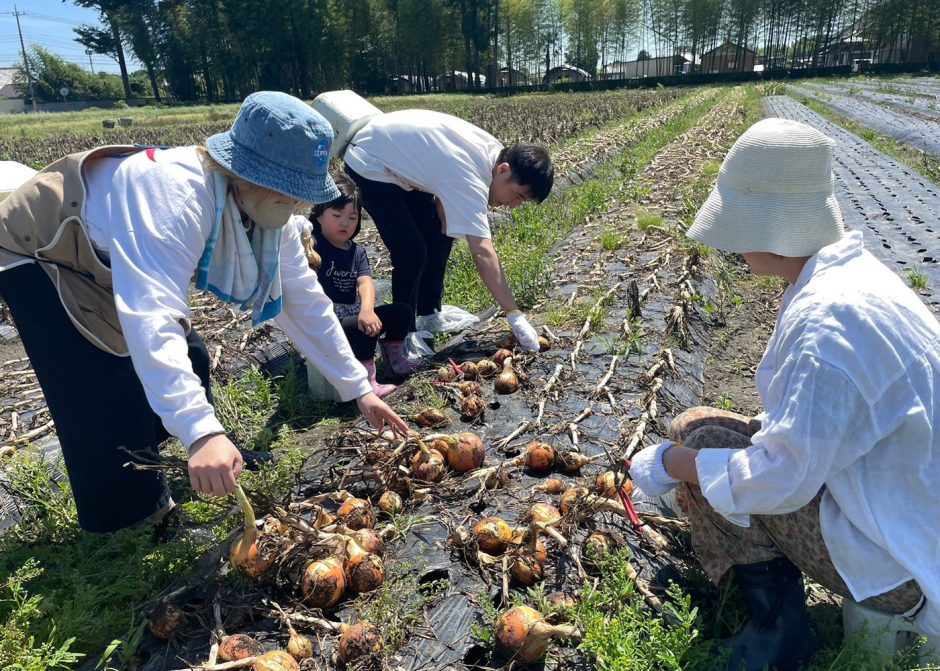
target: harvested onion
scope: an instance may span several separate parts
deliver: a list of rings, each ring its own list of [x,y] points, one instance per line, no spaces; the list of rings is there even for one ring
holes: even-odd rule
[[[444,426],[449,422],[445,414],[437,408],[429,407],[416,414],[410,416],[409,418],[421,427],[427,428]]]
[[[577,637],[577,630],[569,625],[552,625],[546,622],[541,613],[527,606],[515,606],[500,617],[495,628],[497,648],[503,655],[519,662],[526,663],[537,661],[544,656],[553,636]]]
[[[480,550],[489,554],[501,554],[505,549],[512,537],[512,530],[505,521],[497,517],[489,517],[483,519],[475,525],[473,532]]]
[[[463,362],[460,366],[463,375],[466,380],[474,380],[479,379],[480,376],[475,363],[471,361],[466,361],[468,362]]]
[[[595,483],[595,491],[601,496],[607,498],[614,498],[618,497],[617,490],[618,483],[626,496],[630,496],[633,489],[632,481],[617,474],[612,471],[607,471],[597,476]]]
[[[262,644],[252,637],[245,634],[236,634],[222,637],[219,646],[217,655],[218,661],[223,662],[235,661],[249,657],[262,655],[264,651]]]
[[[529,537],[525,544],[518,552],[510,570],[513,577],[522,585],[529,586],[542,579],[544,571],[544,566],[548,558],[548,552],[544,544],[538,537],[538,528],[533,525],[522,537]]]
[[[611,538],[607,533],[596,531],[591,533],[585,541],[583,547],[583,555],[585,562],[593,566],[597,566],[611,551],[613,543]]]
[[[375,524],[375,515],[370,501],[358,498],[350,497],[343,502],[337,512],[337,517],[342,521],[344,525],[354,530],[365,528],[373,528]]]
[[[500,372],[500,365],[489,359],[483,359],[476,363],[477,371],[482,378],[489,378],[495,376]]]
[[[359,594],[373,591],[383,584],[385,572],[383,562],[379,556],[363,549],[355,540],[350,538],[347,542],[346,551],[347,559],[345,569],[347,585]]]
[[[565,491],[566,487],[562,481],[556,478],[549,478],[531,488],[533,492],[542,492],[550,494],[559,494]]]
[[[512,356],[511,348],[502,348],[497,351],[490,359],[498,366],[503,366],[505,359]]]
[[[364,621],[345,628],[337,647],[337,654],[340,661],[344,664],[351,664],[364,659],[373,658],[381,653],[384,647],[384,640],[378,629],[370,623]]]
[[[149,620],[148,627],[151,632],[157,639],[165,641],[185,623],[185,614],[177,607],[173,604],[168,602],[162,602],[154,611]]]
[[[314,649],[312,641],[307,637],[297,632],[288,620],[287,622],[289,633],[289,638],[287,648],[287,652],[298,662],[312,657]]]
[[[455,379],[458,373],[450,366],[443,366],[438,369],[437,377],[438,381],[443,382],[449,382]]]
[[[454,436],[447,436],[441,440],[445,447],[446,461],[453,470],[463,473],[480,467],[484,461],[485,450],[482,440],[475,434],[471,432],[462,432]]]
[[[384,540],[374,529],[365,528],[359,530],[351,531],[348,535],[363,549],[367,552],[378,555],[382,555],[384,551]]]
[[[486,404],[481,396],[474,394],[462,396],[460,402],[460,409],[462,417],[468,419],[474,419],[479,417],[485,412]]]
[[[254,511],[241,486],[236,484],[236,498],[244,516],[244,531],[232,544],[229,555],[231,565],[237,570],[250,576],[254,577],[263,573],[272,565],[274,558],[272,554],[262,555],[257,545],[258,533]]]
[[[561,515],[556,507],[548,503],[539,502],[532,505],[527,512],[523,519],[524,522],[531,522],[529,521],[539,522],[550,525],[561,519]]]
[[[446,468],[443,457],[438,451],[429,449],[425,443],[417,438],[418,451],[412,459],[412,471],[415,477],[426,482],[438,482],[442,480],[446,473]]]
[[[299,671],[300,668],[296,660],[287,652],[280,650],[265,653],[255,659],[254,663],[250,666],[251,671]]]
[[[381,496],[378,503],[379,509],[383,512],[389,515],[394,515],[399,513],[403,508],[403,502],[401,496],[395,492],[387,489]]]
[[[590,495],[589,491],[585,488],[581,487],[571,487],[563,494],[559,502],[559,509],[562,515],[568,515],[577,507],[583,504]]]
[[[555,450],[551,445],[538,441],[533,441],[527,446],[524,457],[524,463],[526,467],[535,472],[541,472],[550,469],[554,463],[555,459]]]
[[[306,604],[315,608],[330,608],[341,600],[346,588],[346,581],[342,562],[337,556],[311,562],[306,568],[301,581],[301,590]]]
[[[510,394],[516,392],[519,387],[519,381],[517,376],[512,367],[512,356],[504,358],[503,365],[503,369],[494,384],[494,390],[500,394]]]

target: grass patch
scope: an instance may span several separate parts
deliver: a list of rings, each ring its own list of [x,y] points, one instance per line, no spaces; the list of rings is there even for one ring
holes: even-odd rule
[[[604,231],[601,236],[600,241],[602,249],[606,251],[615,251],[621,248],[624,242],[624,238],[620,233],[613,231]]]
[[[659,213],[646,210],[641,210],[637,215],[636,223],[638,228],[642,231],[645,232],[651,229],[664,230],[667,228],[663,216]]]
[[[907,278],[911,287],[915,289],[926,289],[929,285],[929,279],[926,274],[916,269],[909,269],[907,272]]]

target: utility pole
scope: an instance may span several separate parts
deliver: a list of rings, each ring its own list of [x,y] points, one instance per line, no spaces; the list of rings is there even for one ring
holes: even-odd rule
[[[35,94],[35,90],[34,83],[29,68],[26,51],[19,20],[19,16],[20,16],[26,13],[19,13],[15,5],[13,14],[16,19],[23,57],[24,63],[24,70],[26,71],[32,104],[33,112],[37,112],[37,104]]]
[[[95,74],[91,57],[92,53],[93,53],[91,49],[86,49],[85,52],[88,57],[89,61],[90,68],[93,75]]]

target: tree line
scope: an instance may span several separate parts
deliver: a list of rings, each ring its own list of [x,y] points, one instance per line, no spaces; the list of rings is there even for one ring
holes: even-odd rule
[[[179,101],[237,101],[256,89],[278,89],[309,98],[319,91],[347,87],[362,91],[433,90],[438,75],[461,72],[461,83],[477,87],[540,82],[549,69],[567,62],[595,76],[612,62],[660,56],[690,55],[694,72],[696,57],[725,42],[757,52],[770,66],[819,65],[820,54],[836,43],[856,42],[866,48],[889,47],[896,63],[940,48],[940,3],[916,0],[263,0],[73,0],[75,5],[98,10],[104,28],[85,26],[76,29],[78,41],[94,52],[114,58],[120,66],[124,97],[135,96],[125,58],[131,53],[145,67],[135,86],[160,101],[163,97]],[[40,80],[50,55],[33,48],[29,58],[35,79]],[[920,43],[928,45],[926,52],[912,48]]]

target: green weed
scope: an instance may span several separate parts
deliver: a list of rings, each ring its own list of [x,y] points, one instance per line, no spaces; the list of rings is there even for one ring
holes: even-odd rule
[[[926,289],[929,284],[929,279],[925,273],[915,269],[909,269],[907,273],[910,286],[915,289]]]
[[[661,213],[642,210],[637,213],[637,226],[641,231],[646,232],[651,229],[662,230],[666,230],[666,223]]]
[[[601,236],[600,240],[602,249],[606,251],[614,251],[621,248],[624,242],[624,238],[620,233],[613,231],[605,231]]]

